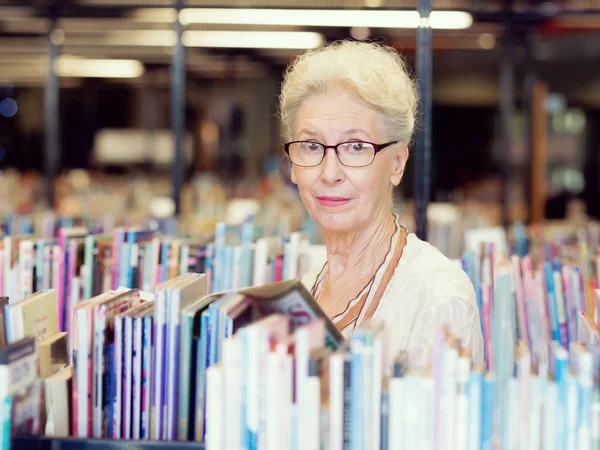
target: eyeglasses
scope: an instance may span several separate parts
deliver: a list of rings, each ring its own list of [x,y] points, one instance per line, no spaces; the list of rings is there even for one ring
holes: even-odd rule
[[[350,167],[363,167],[372,164],[377,153],[387,147],[397,143],[399,141],[393,141],[382,144],[358,141],[343,142],[334,146],[329,146],[313,141],[294,141],[285,144],[285,151],[294,165],[305,167],[312,167],[317,166],[323,161],[327,148],[333,148],[341,164]]]

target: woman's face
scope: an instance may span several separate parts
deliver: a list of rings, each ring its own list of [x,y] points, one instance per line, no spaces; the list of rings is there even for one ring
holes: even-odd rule
[[[327,231],[346,232],[365,227],[389,210],[390,192],[390,183],[396,186],[401,182],[407,156],[407,148],[401,144],[396,144],[379,151],[371,165],[363,167],[346,167],[340,163],[334,149],[327,149],[325,157],[319,166],[311,167],[292,166],[291,179],[298,187],[300,195],[312,218]],[[315,141],[325,145],[333,146],[343,142],[356,140],[382,144],[390,140],[384,128],[381,115],[349,92],[341,88],[324,95],[310,97],[302,102],[298,110],[294,125],[295,135],[294,140]]]

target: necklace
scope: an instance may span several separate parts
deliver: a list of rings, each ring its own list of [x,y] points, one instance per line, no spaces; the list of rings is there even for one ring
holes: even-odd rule
[[[329,317],[329,312],[331,312],[336,305],[349,288],[353,285],[357,278],[355,278],[352,282],[348,284],[342,292],[336,299],[332,305],[326,312]],[[363,265],[359,273],[363,271],[375,258],[386,240],[382,240],[367,263]],[[327,285],[329,278],[329,272],[324,284],[317,301],[320,300],[323,293]],[[375,275],[374,273],[373,275],[367,284],[369,284]],[[395,234],[396,229],[393,234]]]

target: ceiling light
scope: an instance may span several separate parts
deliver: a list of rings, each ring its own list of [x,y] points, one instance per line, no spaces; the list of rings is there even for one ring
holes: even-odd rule
[[[135,21],[140,22],[163,23],[171,23],[175,21],[177,17],[177,10],[174,8],[140,8],[135,10],[131,16]]]
[[[420,21],[420,17],[417,11],[367,10],[342,10],[280,9],[198,8],[189,8],[181,11],[180,16],[181,21],[187,23],[210,24],[226,24],[249,25],[347,27],[396,28],[418,28]],[[433,11],[430,17],[431,28],[444,29],[462,29],[470,27],[473,22],[471,15],[465,12],[457,11]]]
[[[483,49],[490,49],[494,48],[496,44],[496,40],[495,36],[489,33],[484,33],[478,38],[479,46]]]
[[[131,46],[160,46],[169,47],[175,45],[177,41],[177,34],[172,30],[136,30],[130,31],[120,30],[111,32],[101,41],[101,44],[106,45]],[[73,39],[69,38],[67,43],[70,43]]]
[[[271,32],[249,31],[186,31],[183,36],[183,44],[190,47],[254,48],[295,49],[307,49],[320,47],[324,42],[324,38],[321,34],[312,32]]]
[[[350,34],[354,39],[359,40],[365,40],[369,38],[370,34],[370,29],[367,27],[354,27],[350,29]]]
[[[55,64],[55,69],[58,75],[62,77],[93,78],[136,78],[141,76],[144,72],[143,64],[139,61],[135,60],[103,59],[85,59],[69,57],[62,57],[57,60]]]

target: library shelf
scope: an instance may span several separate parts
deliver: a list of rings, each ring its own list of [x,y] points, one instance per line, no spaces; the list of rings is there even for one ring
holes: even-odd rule
[[[155,450],[162,449],[185,450],[205,450],[204,444],[195,442],[148,441],[136,440],[87,439],[71,438],[56,438],[24,436],[18,436],[12,439],[11,450]]]

